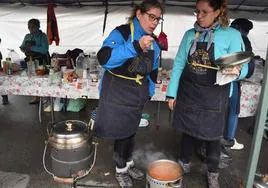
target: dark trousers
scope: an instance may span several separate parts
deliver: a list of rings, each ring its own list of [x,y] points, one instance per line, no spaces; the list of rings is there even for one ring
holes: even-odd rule
[[[8,95],[2,95],[2,102],[4,103],[8,102]]]
[[[180,160],[184,163],[189,163],[193,152],[194,152],[195,148],[200,147],[201,147],[202,144],[205,144],[206,150],[208,171],[211,172],[218,172],[219,168],[220,152],[220,141],[218,140],[209,141],[203,140],[198,139],[188,135],[187,134],[183,134],[182,140],[181,151]]]
[[[118,168],[122,168],[126,167],[126,162],[129,161],[130,161],[134,147],[134,136],[136,135],[132,135],[132,136],[122,139],[118,139],[114,141],[114,158],[116,163],[116,167]]]

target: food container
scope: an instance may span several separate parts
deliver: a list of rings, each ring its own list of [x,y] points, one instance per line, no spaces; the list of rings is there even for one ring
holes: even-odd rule
[[[93,156],[92,137],[91,133],[87,124],[81,121],[75,120],[68,120],[57,123],[53,126],[49,137],[48,142],[51,146],[51,154],[50,154],[52,166],[52,172],[55,176],[65,178],[77,177],[84,175],[91,165],[93,161]]]
[[[162,159],[163,160],[157,160],[153,162],[148,166],[146,180],[146,188],[182,188],[182,183],[183,171],[180,165],[174,161]]]

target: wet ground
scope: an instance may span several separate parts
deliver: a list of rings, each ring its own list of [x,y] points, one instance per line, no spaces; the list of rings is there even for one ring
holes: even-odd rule
[[[0,171],[28,175],[30,178],[27,188],[63,188],[72,187],[72,185],[68,185],[55,182],[49,174],[43,169],[42,158],[45,140],[47,140],[47,136],[46,127],[50,119],[49,113],[44,113],[44,120],[42,124],[39,123],[37,105],[29,105],[30,97],[20,96],[9,96],[10,104],[4,106],[0,104],[0,118],[1,122],[0,141]],[[133,157],[139,167],[145,170],[148,164],[153,161],[159,159],[165,159],[176,160],[178,156],[180,148],[180,134],[176,132],[169,122],[169,112],[165,103],[161,103],[161,108],[160,121],[158,127],[156,124],[156,116],[157,102],[151,102],[146,105],[144,112],[150,114],[152,118],[148,127],[139,128],[136,138],[135,152]],[[239,183],[244,176],[247,167],[248,159],[252,136],[247,133],[247,128],[255,123],[252,117],[240,119],[237,135],[238,141],[244,144],[245,148],[239,151],[231,151],[232,159],[229,168],[221,169],[220,182],[222,188],[239,188]],[[114,163],[112,159],[113,149],[111,141],[101,141],[98,146],[97,153],[96,162],[90,174],[78,182],[79,187],[118,187],[114,177]],[[206,188],[206,166],[197,156],[193,156],[193,167],[190,174],[183,177],[187,188]],[[97,100],[87,100],[87,107],[78,113],[68,112],[59,112],[55,113],[55,118],[56,122],[71,119],[76,119],[88,122],[89,118],[89,114],[97,104]],[[268,173],[268,140],[263,140],[257,172]],[[140,182],[134,181],[134,188],[143,188],[146,184],[146,180]],[[2,186],[0,177],[0,187],[7,188]],[[48,153],[47,162],[50,159]]]

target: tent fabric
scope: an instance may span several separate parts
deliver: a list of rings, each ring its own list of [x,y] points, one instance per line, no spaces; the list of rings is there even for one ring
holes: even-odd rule
[[[267,8],[268,7],[268,3],[267,1],[259,0],[232,0],[228,0],[228,4],[234,6],[246,6]],[[53,2],[62,5],[80,5],[78,6],[87,5],[104,5],[106,1],[102,0],[53,0]],[[47,4],[47,0],[1,0],[1,3],[12,3],[31,4]],[[167,5],[173,5],[171,6],[178,5],[182,5],[187,6],[195,4],[195,0],[179,0],[181,1],[173,0],[159,0],[165,3]],[[134,3],[139,3],[142,1],[140,0],[130,0],[132,1],[124,0],[107,0],[108,4],[111,5],[131,5]]]
[[[61,41],[59,47],[54,44],[49,46],[49,50],[50,54],[55,53],[65,53],[69,49],[73,49],[78,48],[83,49],[86,53],[99,50],[103,41],[108,35],[112,29],[121,24],[126,23],[127,19],[130,14],[132,7],[130,6],[115,6],[109,7],[109,13],[107,19],[106,27],[104,35],[102,33],[102,29],[104,17],[105,6],[88,7],[84,6],[80,7],[64,6],[58,6],[54,9],[57,14],[57,20],[59,32],[61,37]],[[47,12],[47,6],[23,6],[20,4],[1,4],[0,9],[0,37],[2,41],[0,49],[5,59],[10,51],[7,49],[14,49],[23,59],[24,55],[19,48],[25,34],[29,32],[27,28],[27,21],[32,18],[36,18],[40,20],[41,24],[41,30],[46,32]],[[173,6],[167,6],[164,16],[163,29],[168,39],[168,51],[163,51],[162,56],[163,60],[172,62],[175,56],[180,42],[185,31],[193,27],[195,17],[193,14],[193,8]],[[250,31],[249,36],[255,54],[259,55],[265,59],[266,55],[267,47],[268,17],[266,13],[260,13],[244,11],[229,11],[231,19],[242,17],[248,18],[254,23],[254,28]],[[159,35],[161,31],[161,26],[159,25],[155,32],[156,35]]]

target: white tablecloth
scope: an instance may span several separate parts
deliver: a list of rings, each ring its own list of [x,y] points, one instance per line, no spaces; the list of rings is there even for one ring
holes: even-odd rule
[[[54,85],[56,84],[50,85],[48,83],[48,77],[40,77],[36,76],[30,77],[26,76],[14,75],[9,76],[7,75],[0,75],[0,94],[15,95],[20,95],[37,96],[48,97],[71,98],[75,99],[79,98],[98,99],[99,97],[99,92],[98,90],[99,82],[92,82],[88,79],[80,79],[77,81],[82,83],[82,88],[78,89],[75,82],[71,83],[63,83],[59,85]],[[155,94],[151,100],[158,101],[165,101],[165,97],[166,89],[168,83],[164,81],[162,82],[164,83],[156,85],[156,90]]]

